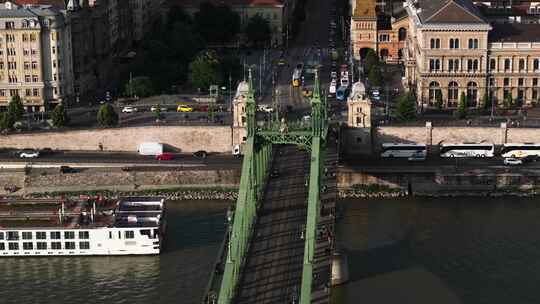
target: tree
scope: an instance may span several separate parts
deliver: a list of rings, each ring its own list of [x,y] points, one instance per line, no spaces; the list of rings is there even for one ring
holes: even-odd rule
[[[266,44],[271,38],[271,29],[269,21],[261,16],[259,13],[250,18],[247,24],[245,29],[245,33],[249,41],[254,43],[256,45],[260,46]]]
[[[510,108],[512,106],[513,102],[513,98],[511,93],[510,93],[504,97],[503,104],[506,109]]]
[[[190,63],[189,67],[190,73],[189,78],[191,83],[197,88],[207,90],[210,85],[216,84],[220,84],[221,82],[219,61],[216,56],[214,52],[208,51],[201,53]]]
[[[231,10],[230,6],[224,5],[216,6],[209,2],[203,2],[200,6],[199,11],[194,14],[194,22],[199,32],[204,38],[206,41],[214,43],[225,43],[231,41],[240,32],[240,18],[239,14]]]
[[[155,114],[156,120],[162,119],[161,118],[161,106],[158,104],[156,104],[155,107],[154,116]]]
[[[241,79],[243,71],[241,62],[239,57],[231,54],[232,55],[225,55],[219,59],[220,63],[220,79],[227,83],[223,85],[229,86],[228,80],[230,75],[232,84],[229,85],[234,85],[237,81]]]
[[[126,89],[126,95],[131,96],[145,97],[150,96],[154,93],[153,85],[151,80],[147,77],[136,77],[132,79],[126,84],[125,91]]]
[[[382,84],[382,74],[379,67],[377,66],[373,66],[369,72],[368,78],[371,85],[375,87],[380,87]]]
[[[5,131],[10,130],[13,126],[15,122],[12,115],[8,112],[4,112],[0,113],[0,129],[1,131]]]
[[[408,121],[413,120],[416,116],[416,98],[412,92],[409,92],[399,97],[397,105],[396,114],[398,120],[403,121]]]
[[[366,71],[370,72],[372,68],[379,65],[379,58],[375,51],[371,49],[368,49],[365,56],[364,63],[364,71]]]
[[[461,92],[460,98],[457,110],[457,117],[461,119],[466,117],[467,113],[467,98],[464,92]]]
[[[438,110],[441,110],[443,108],[443,104],[442,93],[440,90],[437,90],[435,94],[435,105]]]
[[[16,95],[12,96],[10,101],[8,105],[8,113],[10,113],[11,117],[14,121],[18,121],[22,119],[23,115],[25,112],[20,96]]]
[[[118,116],[111,104],[105,104],[100,107],[100,108],[97,115],[97,120],[100,125],[108,127],[116,125],[118,122]]]
[[[52,121],[53,126],[57,127],[62,127],[66,125],[69,121],[69,118],[67,114],[67,110],[65,108],[63,104],[58,104],[54,109],[51,115]]]

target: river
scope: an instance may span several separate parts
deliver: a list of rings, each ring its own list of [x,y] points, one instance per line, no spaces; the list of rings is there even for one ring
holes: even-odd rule
[[[540,203],[539,199],[511,198],[421,198],[397,200],[347,201],[340,202],[345,214],[336,227],[336,235],[340,248],[348,254],[350,282],[333,290],[332,304],[353,303],[462,303],[466,304],[491,303],[540,303],[540,291],[538,287],[540,268]]]
[[[227,202],[211,201],[184,201],[168,203],[168,226],[165,252],[159,256],[81,257],[0,258],[0,304],[62,304],[73,303],[96,304],[139,304],[200,303],[211,270],[224,234],[225,213],[228,206]]]
[[[540,303],[540,292],[537,285],[540,271],[540,205],[538,199],[500,198],[471,198],[425,199],[415,198],[395,200],[347,200],[339,202],[344,212],[336,227],[336,238],[340,248],[348,254],[350,282],[332,290],[332,304],[375,303],[467,303]],[[120,257],[0,258],[0,304],[44,304],[73,303],[98,304],[199,303],[224,232],[224,225],[227,203],[216,201],[181,201],[168,204],[168,235],[166,251],[161,256]]]

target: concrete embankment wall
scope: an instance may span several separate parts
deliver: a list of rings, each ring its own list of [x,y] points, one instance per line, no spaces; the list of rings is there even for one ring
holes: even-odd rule
[[[115,191],[133,191],[167,189],[181,189],[238,188],[241,173],[239,169],[215,170],[177,170],[161,171],[146,170],[125,172],[117,168],[92,168],[90,169],[83,169],[79,172],[63,174],[56,169],[31,169],[26,172],[24,170],[0,172],[0,194],[7,194],[3,187],[7,185],[13,185],[21,188],[14,195],[51,192],[75,192],[104,190]]]
[[[34,148],[38,149],[49,148],[60,150],[83,150],[90,151],[99,150],[101,145],[105,151],[136,151],[139,144],[143,142],[159,142],[168,145],[170,150],[180,152],[194,152],[200,150],[205,150],[211,152],[230,152],[234,141],[238,140],[240,130],[234,130],[229,126],[149,126],[145,127],[133,127],[53,132],[21,134],[15,134],[0,136],[0,148]]]
[[[338,176],[338,188],[345,190],[375,185],[390,189],[396,189],[406,192],[410,191],[414,194],[419,195],[476,195],[500,193],[540,193],[540,170],[515,170],[511,172],[498,172],[487,170],[475,170],[472,172],[452,172],[452,170],[441,170],[434,172],[410,173],[371,173],[362,172],[361,169],[347,168],[340,168]]]

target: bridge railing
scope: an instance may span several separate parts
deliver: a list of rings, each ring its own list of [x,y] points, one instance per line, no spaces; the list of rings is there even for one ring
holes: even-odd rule
[[[231,303],[241,276],[241,268],[245,261],[250,240],[253,234],[253,230],[256,219],[256,213],[259,201],[261,197],[268,174],[268,170],[271,162],[271,156],[272,148],[271,144],[263,144],[255,145],[254,137],[248,137],[245,144],[243,165],[239,191],[233,223],[229,238],[227,258],[218,299],[218,303],[223,304]]]

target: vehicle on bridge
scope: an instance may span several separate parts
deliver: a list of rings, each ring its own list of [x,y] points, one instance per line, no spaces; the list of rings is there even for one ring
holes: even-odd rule
[[[422,144],[393,143],[382,143],[382,151],[380,156],[383,158],[408,158],[411,160],[425,160],[427,153],[427,149],[426,145]]]
[[[302,71],[302,69],[299,69],[298,67],[294,69],[292,77],[292,86],[295,87],[299,87],[301,83]]]
[[[535,156],[540,157],[540,143],[508,143],[503,145],[501,152],[501,156],[505,158],[522,158],[528,156]]]
[[[334,79],[332,79],[332,80],[329,87],[329,97],[333,97],[336,93],[337,89],[337,81]]]
[[[348,87],[344,86],[341,86],[337,89],[336,94],[336,99],[342,101],[346,100],[348,93]]]
[[[494,144],[490,143],[472,143],[450,144],[446,144],[442,143],[444,144],[440,144],[440,156],[443,157],[494,157]]]
[[[19,158],[37,158],[40,156],[40,152],[38,150],[26,149],[19,152]]]
[[[177,112],[193,112],[194,108],[186,105],[179,105],[177,108]]]

